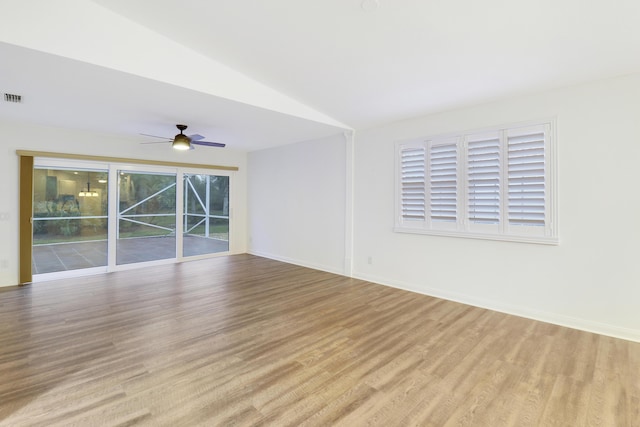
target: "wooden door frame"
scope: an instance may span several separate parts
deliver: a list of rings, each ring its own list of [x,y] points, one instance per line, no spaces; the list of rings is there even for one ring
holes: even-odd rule
[[[19,284],[23,285],[31,283],[33,278],[32,273],[33,239],[32,224],[33,200],[33,179],[34,157],[27,155],[21,155],[19,167]]]

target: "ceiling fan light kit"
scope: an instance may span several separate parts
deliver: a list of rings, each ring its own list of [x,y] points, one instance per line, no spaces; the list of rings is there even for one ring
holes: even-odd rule
[[[187,127],[186,125],[182,125],[178,124],[177,127],[181,132],[175,136],[172,144],[172,148],[179,150],[189,150],[191,147],[190,138],[183,134],[183,132]]]

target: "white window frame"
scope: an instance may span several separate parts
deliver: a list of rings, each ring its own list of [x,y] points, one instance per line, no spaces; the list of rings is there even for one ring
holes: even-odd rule
[[[555,245],[559,244],[557,213],[557,156],[556,151],[555,118],[543,120],[512,124],[442,136],[399,142],[395,144],[396,185],[395,206],[395,232],[519,242]],[[512,224],[509,220],[509,138],[543,132],[544,138],[544,197],[544,224],[532,225]],[[469,170],[470,166],[469,143],[484,138],[497,138],[499,142],[499,210],[497,223],[481,223],[470,219],[469,210],[470,201]],[[455,222],[433,221],[431,217],[430,151],[433,146],[453,143],[457,144],[457,217]],[[424,218],[406,218],[403,214],[403,203],[407,203],[403,197],[402,152],[411,149],[424,149]],[[542,176],[536,172],[536,179]]]

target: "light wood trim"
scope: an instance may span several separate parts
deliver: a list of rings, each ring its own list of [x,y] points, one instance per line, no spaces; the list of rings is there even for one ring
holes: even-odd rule
[[[219,170],[236,171],[240,168],[236,166],[212,165],[206,164],[184,163],[143,159],[137,159],[116,157],[85,155],[80,154],[60,153],[39,151],[17,150],[17,155],[22,156],[40,157],[66,159],[77,160],[106,162],[117,163],[133,163],[147,165],[178,167],[200,169],[210,169]]]
[[[34,157],[27,155],[21,155],[20,159],[19,174],[19,281],[21,285],[32,282],[32,272],[31,268],[32,256],[32,239],[33,239],[31,218],[33,209],[33,175]]]

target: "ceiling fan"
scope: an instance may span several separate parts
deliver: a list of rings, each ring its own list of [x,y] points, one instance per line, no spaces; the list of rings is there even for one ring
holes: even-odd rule
[[[204,136],[198,134],[188,135],[184,135],[183,131],[187,129],[187,125],[182,124],[178,124],[175,126],[179,129],[180,133],[171,138],[141,133],[140,135],[163,139],[166,141],[150,142],[143,142],[143,144],[150,144],[171,142],[174,149],[181,150],[188,150],[195,148],[191,145],[199,145],[213,147],[225,147],[227,144],[215,142],[203,141]]]

